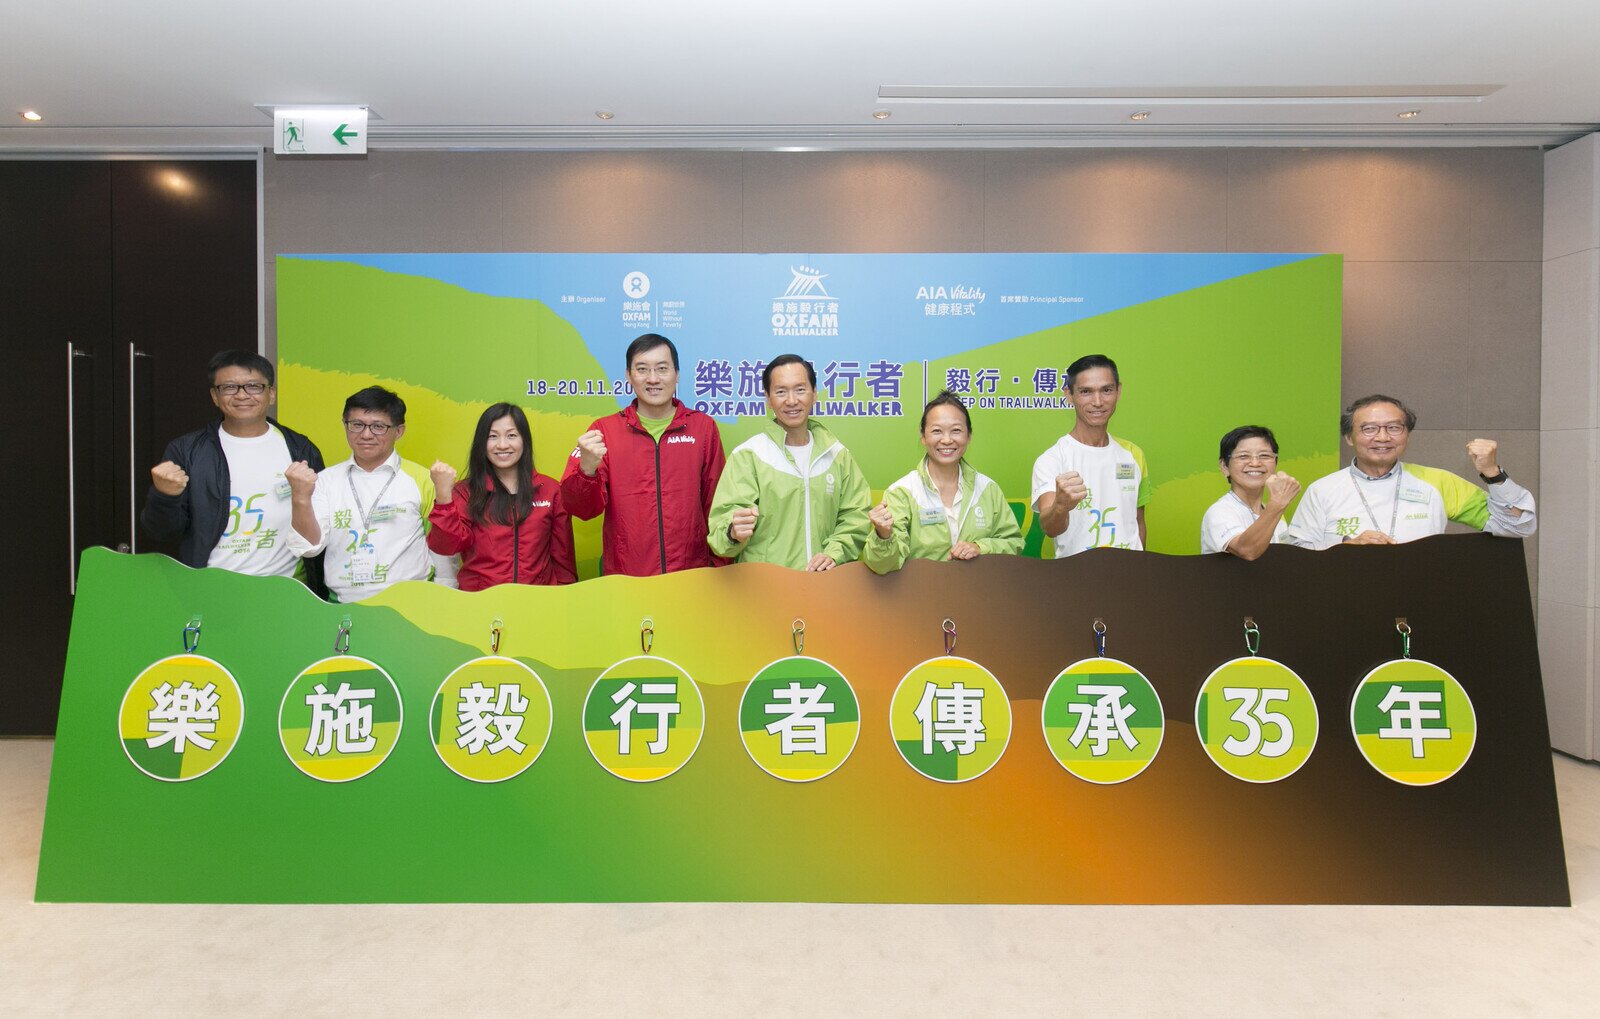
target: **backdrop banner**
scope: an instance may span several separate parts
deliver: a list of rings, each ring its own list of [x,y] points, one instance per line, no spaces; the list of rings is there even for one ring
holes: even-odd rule
[[[631,399],[622,358],[628,343],[643,332],[662,332],[680,347],[680,399],[716,417],[729,450],[767,422],[760,368],[779,353],[799,352],[817,367],[820,398],[814,413],[850,448],[876,492],[908,472],[921,457],[917,423],[928,396],[947,387],[973,403],[972,464],[1000,484],[1024,528],[1028,555],[1052,554],[1028,506],[1033,460],[1073,425],[1061,370],[1084,353],[1105,353],[1118,362],[1125,389],[1111,432],[1144,448],[1154,488],[1147,514],[1150,549],[1174,553],[1198,552],[1200,516],[1227,489],[1216,468],[1219,437],[1242,423],[1272,427],[1282,447],[1282,469],[1307,482],[1338,466],[1342,256],[1289,254],[280,254],[276,262],[280,417],[315,440],[331,463],[345,454],[339,411],[350,392],[375,383],[396,390],[410,405],[401,455],[425,465],[441,458],[463,470],[475,418],[492,402],[515,401],[530,412],[536,466],[558,477],[580,433]],[[599,552],[599,521],[575,527],[581,576],[594,576]]]
[[[42,901],[257,902],[506,901],[810,901],[1054,903],[1309,903],[1568,904],[1569,896],[1522,543],[1483,535],[1445,535],[1395,547],[1273,548],[1259,561],[1102,549],[1057,562],[998,556],[957,563],[914,562],[884,578],[855,563],[818,575],[755,563],[648,578],[606,577],[563,588],[499,587],[475,594],[404,582],[361,604],[326,605],[291,579],[248,577],[92,547],[83,556],[35,895]],[[1408,659],[1396,626],[1410,627]]]

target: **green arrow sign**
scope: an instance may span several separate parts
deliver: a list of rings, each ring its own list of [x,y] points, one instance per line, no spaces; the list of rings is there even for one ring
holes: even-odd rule
[[[359,132],[348,130],[348,123],[341,123],[338,127],[332,134],[334,139],[338,141],[340,145],[348,145],[347,137],[359,137]]]

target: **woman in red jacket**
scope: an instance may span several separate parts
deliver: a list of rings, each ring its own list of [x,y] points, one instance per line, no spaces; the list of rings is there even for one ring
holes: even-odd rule
[[[535,472],[528,423],[522,409],[506,402],[490,406],[478,420],[469,456],[467,480],[457,483],[455,470],[441,460],[430,469],[437,499],[429,517],[428,547],[441,555],[461,554],[462,562],[458,578],[461,591],[474,591],[505,583],[557,585],[576,582],[573,535],[557,480]]]

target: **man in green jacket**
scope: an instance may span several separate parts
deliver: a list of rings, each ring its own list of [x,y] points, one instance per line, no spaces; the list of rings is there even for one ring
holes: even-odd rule
[[[815,368],[797,354],[784,354],[774,359],[763,371],[763,382],[773,423],[730,453],[714,497],[710,513],[708,544],[714,554],[747,562],[768,562],[817,573],[858,558],[869,529],[870,488],[849,451],[825,428],[809,417],[817,396]]]

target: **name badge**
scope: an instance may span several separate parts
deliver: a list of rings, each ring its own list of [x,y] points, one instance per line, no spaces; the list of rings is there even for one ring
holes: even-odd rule
[[[282,475],[278,475],[273,486],[273,490],[276,497],[280,500],[289,499],[293,493],[290,485]]]
[[[947,517],[945,512],[942,508],[932,507],[921,507],[919,513],[919,522],[924,525],[942,525],[947,523]]]
[[[377,579],[377,563],[374,554],[370,551],[358,551],[350,555],[346,568],[346,577],[349,584],[353,587],[358,587],[375,583]]]
[[[1399,492],[1399,496],[1400,501],[1415,503],[1425,503],[1429,501],[1428,492],[1419,490],[1406,488],[1402,488]]]
[[[374,507],[368,519],[370,523],[378,523],[393,520],[402,513],[403,507],[397,503]]]

